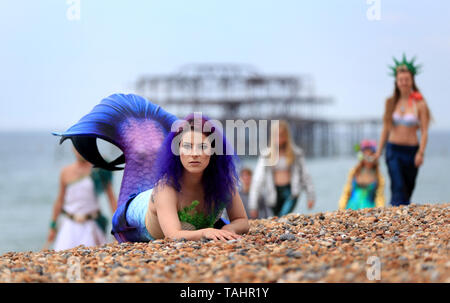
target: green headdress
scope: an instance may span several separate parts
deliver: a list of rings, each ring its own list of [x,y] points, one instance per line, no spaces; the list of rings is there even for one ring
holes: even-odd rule
[[[421,65],[414,65],[414,60],[415,62],[416,57],[414,57],[408,62],[404,53],[403,56],[402,61],[397,60],[394,56],[393,59],[395,63],[395,66],[389,66],[389,67],[392,71],[391,75],[395,77],[397,75],[397,71],[402,68],[406,68],[414,75],[418,74],[421,67]]]

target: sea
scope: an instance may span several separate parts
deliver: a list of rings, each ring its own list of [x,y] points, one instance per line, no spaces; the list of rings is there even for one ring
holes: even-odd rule
[[[72,150],[72,146],[69,140],[60,145],[59,138],[54,136],[49,132],[0,132],[0,255],[12,251],[37,251],[42,249],[47,239],[52,212],[58,189],[59,174],[62,168],[75,160]],[[446,203],[450,202],[450,131],[436,131],[430,133],[424,164],[419,171],[416,186],[412,199],[413,203],[424,204]],[[320,158],[307,158],[305,162],[306,169],[312,178],[316,194],[316,203],[312,210],[307,210],[305,194],[301,196],[294,212],[304,214],[333,211],[338,209],[338,201],[347,178],[348,172],[357,162],[356,156],[352,155]],[[109,143],[102,141],[98,145],[102,154],[111,158],[119,155],[120,151]],[[99,203],[102,211],[111,219],[112,215],[105,195],[101,195]],[[386,178],[385,196],[388,202],[390,198],[389,180],[384,159],[381,163],[381,169]],[[113,186],[118,197],[122,175],[120,171],[114,173]],[[243,158],[240,165],[255,168],[256,158]],[[113,241],[112,235],[108,235],[108,240]]]

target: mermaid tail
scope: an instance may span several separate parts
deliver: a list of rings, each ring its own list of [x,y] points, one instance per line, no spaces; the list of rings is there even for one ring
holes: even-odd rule
[[[157,153],[163,141],[170,130],[177,117],[167,112],[157,105],[151,103],[143,97],[132,94],[113,94],[94,107],[92,111],[83,117],[65,132],[53,134],[61,137],[60,143],[70,138],[79,153],[96,167],[100,167],[109,170],[120,170],[124,168],[117,166],[125,163],[124,172],[118,200],[118,208],[113,218],[113,232],[120,243],[128,238],[121,233],[130,229],[125,220],[125,215],[127,203],[133,195],[149,189],[157,180],[155,166]],[[100,138],[117,146],[124,153],[112,162],[108,162],[100,155],[95,138]]]

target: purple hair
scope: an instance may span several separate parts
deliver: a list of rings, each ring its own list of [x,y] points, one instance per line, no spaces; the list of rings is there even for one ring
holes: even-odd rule
[[[208,165],[203,172],[202,179],[205,203],[209,212],[213,203],[215,212],[219,209],[223,202],[227,208],[231,203],[231,196],[239,185],[239,176],[236,167],[238,158],[233,149],[228,143],[225,136],[219,128],[215,127],[213,122],[209,118],[204,115],[194,114],[190,114],[183,120],[176,121],[181,126],[174,131],[169,132],[162,145],[159,151],[157,165],[157,183],[172,186],[178,193],[181,189],[180,181],[184,170],[179,154],[172,153],[172,143],[175,138],[183,132],[190,131],[198,131],[208,136],[214,133],[216,139],[212,140],[211,145],[214,148],[216,144],[215,140],[221,137],[223,149],[219,154],[215,152],[212,154]],[[209,124],[211,131],[205,130],[205,123]],[[201,121],[201,125],[194,125],[194,122]],[[179,146],[174,147],[179,149]]]

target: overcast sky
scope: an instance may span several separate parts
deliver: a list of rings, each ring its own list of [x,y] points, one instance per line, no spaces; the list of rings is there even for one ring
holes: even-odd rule
[[[264,1],[260,0],[144,1],[80,0],[80,20],[68,20],[67,11],[73,6],[64,0],[1,0],[0,5],[0,106],[0,130],[65,130],[85,114],[104,97],[117,92],[134,92],[135,81],[142,75],[173,73],[181,66],[190,63],[228,62],[254,65],[263,74],[308,74],[314,77],[317,95],[334,97],[335,104],[326,110],[327,114],[337,118],[381,117],[385,98],[392,93],[394,83],[387,66],[392,63],[392,56],[400,57],[404,51],[408,57],[417,56],[417,62],[423,65],[423,71],[415,80],[430,105],[435,121],[433,129],[450,130],[450,76],[450,1],[380,0],[380,20],[370,21],[367,17],[367,10],[373,6],[364,0],[331,1]]]

